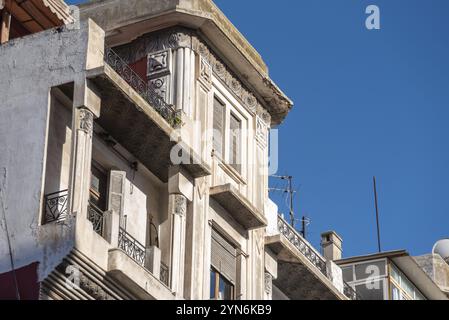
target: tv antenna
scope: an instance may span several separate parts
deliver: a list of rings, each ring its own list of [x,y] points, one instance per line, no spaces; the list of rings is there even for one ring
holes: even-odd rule
[[[279,191],[288,194],[289,198],[289,209],[290,221],[293,228],[295,227],[295,220],[293,204],[293,197],[296,192],[298,192],[293,189],[293,185],[292,183],[293,177],[291,176],[284,176],[272,175],[271,177],[287,181],[287,185],[286,188],[269,188],[269,191]]]

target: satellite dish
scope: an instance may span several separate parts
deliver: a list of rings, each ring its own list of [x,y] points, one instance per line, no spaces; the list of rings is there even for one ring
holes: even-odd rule
[[[432,253],[435,254],[439,254],[444,260],[449,261],[449,239],[444,239],[436,242],[433,248]]]

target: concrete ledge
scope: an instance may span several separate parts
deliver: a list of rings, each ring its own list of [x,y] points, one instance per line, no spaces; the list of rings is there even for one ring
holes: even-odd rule
[[[210,189],[210,196],[216,201],[233,216],[235,220],[247,229],[253,229],[267,226],[267,220],[246,198],[242,196],[238,190],[230,184],[217,186]]]
[[[147,300],[173,300],[176,298],[169,289],[163,283],[147,270],[139,265],[132,259],[126,255],[126,253],[119,249],[109,249],[108,269],[107,274],[112,278],[120,282],[128,289],[140,299]]]
[[[278,287],[284,292],[297,292],[298,288],[304,287],[305,284],[300,281],[301,278],[305,278],[309,279],[307,285],[310,290],[314,289],[321,298],[332,297],[333,299],[344,300],[349,300],[349,298],[339,291],[327,277],[314,265],[287,239],[283,235],[279,234],[280,235],[270,236],[265,238],[265,244],[271,251],[277,255],[278,267],[278,278],[276,282]],[[297,282],[293,280],[292,274],[286,274],[283,272],[283,263],[294,267],[295,263],[298,267],[295,273],[302,274],[304,275],[294,278],[298,278]],[[300,299],[303,297],[294,295],[287,295],[294,300]]]

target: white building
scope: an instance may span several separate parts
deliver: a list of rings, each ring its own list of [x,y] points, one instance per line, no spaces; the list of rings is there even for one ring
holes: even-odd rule
[[[0,203],[2,230],[0,245],[0,281],[8,282],[2,295],[17,298],[70,299],[346,299],[354,297],[342,280],[341,269],[325,259],[278,215],[277,208],[268,198],[268,130],[284,121],[293,104],[270,79],[267,67],[258,53],[210,0],[104,0],[90,2],[80,7],[81,21],[11,40],[0,46],[0,147]]]

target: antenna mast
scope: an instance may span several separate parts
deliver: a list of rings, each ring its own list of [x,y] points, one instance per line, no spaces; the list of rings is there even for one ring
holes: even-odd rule
[[[292,184],[293,177],[291,176],[281,176],[273,175],[272,178],[277,178],[283,180],[287,180],[287,188],[283,189],[274,188],[270,188],[270,191],[281,191],[289,194],[289,209],[290,221],[293,228],[295,227],[295,221],[293,205],[293,197],[296,192],[293,188],[293,182]]]
[[[376,178],[374,175],[373,179],[373,183],[375,200],[376,219],[377,227],[378,248],[379,253],[383,252],[382,251],[381,247],[380,230],[379,216],[378,205],[377,187],[376,184]]]

